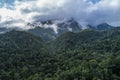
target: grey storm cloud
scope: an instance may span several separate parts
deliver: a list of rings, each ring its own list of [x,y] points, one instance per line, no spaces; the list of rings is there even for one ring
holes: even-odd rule
[[[11,25],[12,26],[16,26],[27,29],[28,28],[25,24],[29,22],[33,22],[38,20],[55,19],[64,19],[71,18],[71,17],[78,21],[82,24],[83,21],[83,23],[92,24],[98,24],[104,22],[106,22],[113,25],[120,25],[120,4],[120,0],[101,0],[98,2],[94,3],[93,4],[91,0],[33,0],[27,1],[29,0],[23,1],[15,0],[12,6],[9,6],[13,9],[9,9],[6,4],[1,8],[0,9],[0,24],[5,25],[3,24],[9,21]]]

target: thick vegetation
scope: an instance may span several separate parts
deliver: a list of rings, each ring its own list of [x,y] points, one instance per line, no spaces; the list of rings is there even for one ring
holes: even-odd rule
[[[103,31],[85,30],[78,33],[75,33],[69,32],[62,35],[55,40],[48,43],[43,42],[40,38],[26,32],[20,31],[12,31],[5,34],[1,34],[0,37],[0,80],[120,80],[120,32],[120,28],[113,28],[115,29],[111,29]]]

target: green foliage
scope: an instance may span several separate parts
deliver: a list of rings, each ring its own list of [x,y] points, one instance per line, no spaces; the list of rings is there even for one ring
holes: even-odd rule
[[[26,32],[20,31],[12,31],[5,34],[1,34],[0,37],[0,80],[120,80],[120,51],[120,47],[119,43],[120,37],[120,31],[119,27],[114,29],[107,30],[105,31],[101,31],[85,30],[78,33],[74,33],[70,32],[64,34],[55,40],[49,43],[44,43],[40,38]]]

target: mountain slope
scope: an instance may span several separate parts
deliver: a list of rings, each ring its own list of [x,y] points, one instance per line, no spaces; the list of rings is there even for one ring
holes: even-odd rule
[[[53,30],[52,28],[45,28],[37,27],[33,29],[30,29],[28,32],[36,36],[40,37],[45,41],[49,41],[56,38],[57,36]]]
[[[79,32],[81,30],[81,26],[79,26],[79,24],[73,19],[69,19],[71,20],[63,21],[59,21],[59,20],[57,21],[53,21],[51,20],[38,22],[33,24],[29,24],[29,26],[31,26],[36,27],[27,31],[37,36],[39,36],[45,41],[50,41],[54,39],[55,39],[62,34],[63,34],[70,31],[73,32]]]
[[[0,34],[2,34],[6,32],[9,32],[10,30],[6,28],[2,27],[0,27]]]
[[[88,29],[97,30],[105,30],[113,28],[114,27],[106,23],[102,23],[95,26],[89,25],[87,27]]]
[[[119,44],[120,36],[120,28],[113,28],[115,29],[111,29],[103,31],[86,30],[84,30],[78,33],[66,33],[62,35],[58,38],[52,42],[50,43],[50,47],[52,46],[53,49],[50,50],[59,52],[63,51],[64,53],[64,51],[71,50],[79,49],[83,51],[92,51],[96,50],[94,51],[99,51],[99,49],[102,51],[110,52],[111,51],[115,51],[115,52],[119,51],[120,46],[116,46],[118,47],[115,46]]]
[[[66,51],[70,49],[71,51],[71,49],[75,49],[81,47],[81,45],[83,45],[87,43],[90,43],[100,38],[102,35],[101,33],[96,31],[90,30],[84,30],[78,33],[73,33],[69,32],[62,35],[58,38],[52,42],[50,43],[50,47],[52,44],[53,52],[54,50],[61,51]]]
[[[13,31],[3,34],[0,35],[0,79],[3,80],[120,80],[120,44],[120,28],[113,28],[115,29],[111,29],[103,31],[88,30],[84,30],[78,33],[69,32],[65,33],[59,37],[55,40],[47,44],[42,41],[41,38],[35,36],[27,32],[21,31]]]
[[[22,31],[17,31],[13,30],[13,31],[8,32],[4,34],[1,34],[0,37],[0,46],[1,50],[4,49],[6,50],[6,49],[11,49],[15,50],[19,49],[23,50],[28,49],[38,49],[38,50],[44,46],[44,43],[41,39],[41,38],[35,36],[26,32]],[[8,51],[10,50],[7,50]]]

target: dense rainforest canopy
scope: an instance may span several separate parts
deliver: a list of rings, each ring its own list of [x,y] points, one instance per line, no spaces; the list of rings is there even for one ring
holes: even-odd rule
[[[61,36],[54,40],[49,42],[45,42],[39,37],[37,37],[28,32],[20,31],[16,31],[14,30],[0,35],[0,80],[120,80],[120,28],[114,28],[112,29],[104,30],[100,31],[96,30],[92,30],[86,29],[88,30],[83,30],[77,33],[69,32],[62,34]]]

